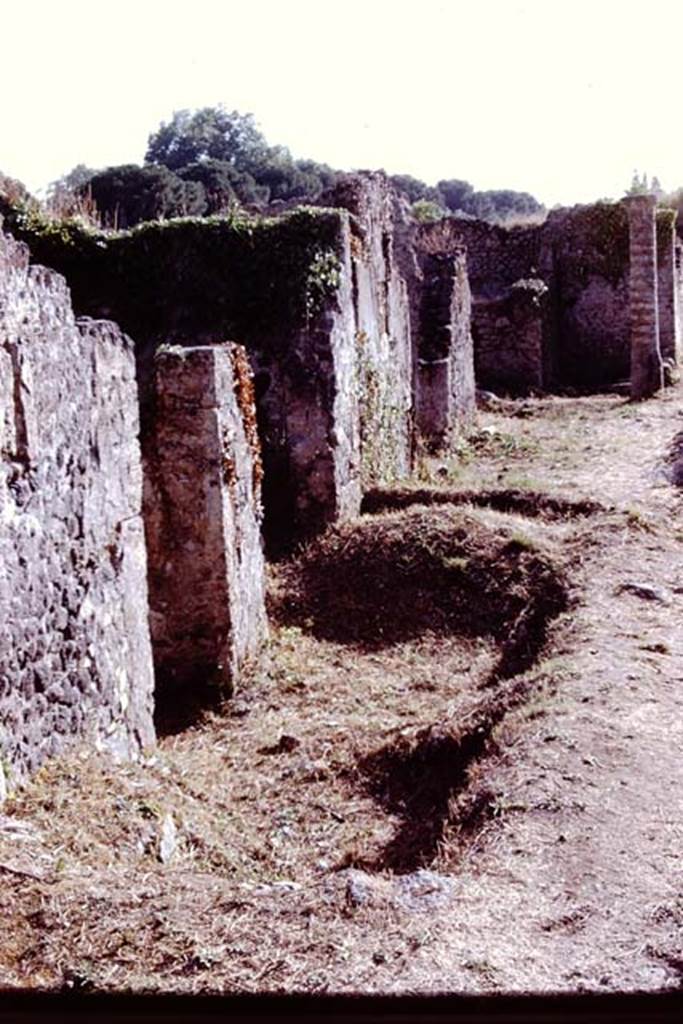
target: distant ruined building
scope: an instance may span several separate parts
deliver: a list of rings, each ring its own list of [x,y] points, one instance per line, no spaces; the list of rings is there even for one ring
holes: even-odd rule
[[[26,778],[46,759],[81,741],[122,757],[137,757],[154,743],[156,726],[207,687],[229,694],[266,639],[264,543],[274,552],[337,521],[358,516],[365,491],[410,475],[418,445],[443,449],[475,420],[475,384],[511,393],[608,385],[629,375],[632,329],[643,352],[655,327],[661,356],[676,362],[680,335],[680,261],[671,218],[657,227],[656,252],[639,240],[629,259],[629,221],[625,206],[600,204],[554,214],[541,226],[508,230],[454,218],[418,227],[383,173],[346,177],[314,207],[259,222],[185,221],[152,224],[115,236],[76,231],[71,239],[13,224],[14,238],[0,230],[0,794]],[[650,269],[635,271],[633,262],[642,258]],[[655,267],[657,295],[648,294]]]
[[[639,301],[643,261],[651,260],[658,299],[653,293],[652,322],[646,330],[657,330],[662,358],[676,364],[680,358],[682,302],[681,244],[674,231],[675,211],[655,209],[655,198],[646,196],[617,203],[600,203],[551,212],[544,224],[504,228],[483,222],[451,217],[420,228],[416,246],[424,252],[448,254],[465,247],[472,298],[472,329],[475,353],[475,374],[478,386],[510,394],[527,394],[534,391],[599,390],[629,379],[631,371],[632,328],[631,311]],[[642,217],[635,252],[631,246],[634,211],[644,209],[646,244],[642,244]]]

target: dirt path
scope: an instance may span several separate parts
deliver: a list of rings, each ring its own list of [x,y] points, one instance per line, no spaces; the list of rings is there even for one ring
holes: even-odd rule
[[[683,629],[683,498],[662,474],[663,458],[683,424],[680,389],[639,407],[614,398],[532,400],[483,414],[480,432],[453,462],[424,467],[442,490],[524,491],[534,515],[484,508],[476,522],[541,552],[547,543],[562,552],[571,580],[572,605],[556,621],[522,692],[457,769],[461,773],[438,805],[445,821],[440,840],[423,865],[390,872],[380,859],[411,815],[398,799],[384,806],[360,781],[367,756],[442,725],[476,719],[496,652],[485,637],[415,637],[370,651],[286,623],[276,628],[268,669],[220,716],[163,743],[145,765],[117,767],[79,756],[49,768],[0,815],[0,895],[9,929],[0,944],[0,985],[207,991],[235,990],[409,992],[630,991],[680,987],[683,970]],[[571,517],[537,514],[542,495],[594,501],[601,510]],[[161,864],[158,842],[168,815],[177,849]],[[450,737],[453,764],[464,753]]]

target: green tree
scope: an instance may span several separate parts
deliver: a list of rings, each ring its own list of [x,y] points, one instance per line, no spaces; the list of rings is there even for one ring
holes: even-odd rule
[[[119,228],[128,228],[142,222],[179,216],[204,214],[207,206],[204,188],[200,182],[184,181],[165,167],[153,166],[122,165],[103,170],[94,175],[83,188],[88,189],[105,224]]]
[[[518,216],[523,217],[538,215],[544,213],[545,208],[529,193],[503,189],[474,192],[469,205],[469,211],[479,218],[491,221],[504,221]]]
[[[162,124],[158,130],[149,137],[145,161],[149,164],[161,164],[173,171],[202,160],[210,159],[224,161],[241,170],[250,170],[250,166],[264,158],[269,148],[264,137],[257,127],[252,115],[227,110],[222,104],[216,107],[205,107],[193,112],[188,110],[175,111],[170,122]]]
[[[263,205],[273,201],[314,200],[335,181],[336,173],[331,168],[310,160],[294,160],[286,147],[269,145],[257,127],[252,114],[242,114],[219,106],[203,108],[194,112],[186,110],[175,112],[170,122],[164,124],[150,136],[146,156],[147,164],[164,166],[188,180],[202,181],[206,189],[210,208],[214,209],[214,200],[208,193],[213,192],[221,203],[231,189],[240,201],[252,205]],[[199,168],[204,164],[212,169],[204,174]]]
[[[186,182],[194,182],[203,186],[206,203],[206,213],[211,214],[219,213],[237,204],[254,205],[259,206],[268,200],[269,193],[267,188],[258,185],[252,176],[246,172],[237,170],[232,164],[221,160],[208,159],[203,161],[197,161],[177,170],[177,177]]]

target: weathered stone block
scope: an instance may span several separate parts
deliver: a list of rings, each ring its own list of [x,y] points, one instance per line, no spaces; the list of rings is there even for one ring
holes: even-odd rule
[[[149,565],[150,616],[159,701],[163,702],[169,689],[186,691],[213,683],[230,692],[247,660],[255,656],[266,635],[264,564],[260,531],[260,461],[248,367],[241,347],[225,345],[160,350],[156,355],[154,408],[146,447],[145,518]]]

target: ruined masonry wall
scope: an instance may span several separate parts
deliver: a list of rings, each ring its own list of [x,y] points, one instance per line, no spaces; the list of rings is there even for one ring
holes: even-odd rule
[[[4,787],[23,778],[46,758],[63,750],[78,736],[120,756],[133,756],[153,741],[152,710],[153,673],[147,615],[146,557],[141,512],[142,482],[138,438],[138,406],[132,345],[111,322],[75,320],[64,278],[39,266],[28,267],[28,249],[0,233],[0,759]]]
[[[160,350],[155,359],[155,407],[152,437],[146,451],[145,516],[149,561],[150,617],[160,703],[164,704],[164,691],[213,684],[230,693],[243,665],[257,653],[266,635],[265,572],[260,530],[260,466],[257,440],[247,429],[252,412],[246,355],[241,347],[228,345]],[[237,396],[241,397],[247,414],[246,421]]]
[[[554,371],[549,386],[567,386],[594,389],[628,378],[630,361],[629,328],[629,249],[627,216],[622,204],[605,202],[552,212],[543,228],[544,250],[541,261],[542,275],[549,286],[553,319],[551,339]]]
[[[482,299],[476,305],[476,315],[473,321],[473,333],[475,341],[475,370],[477,381],[495,391],[523,394],[546,388],[549,377],[549,303],[548,288],[542,280],[534,278],[520,281],[498,299]]]

